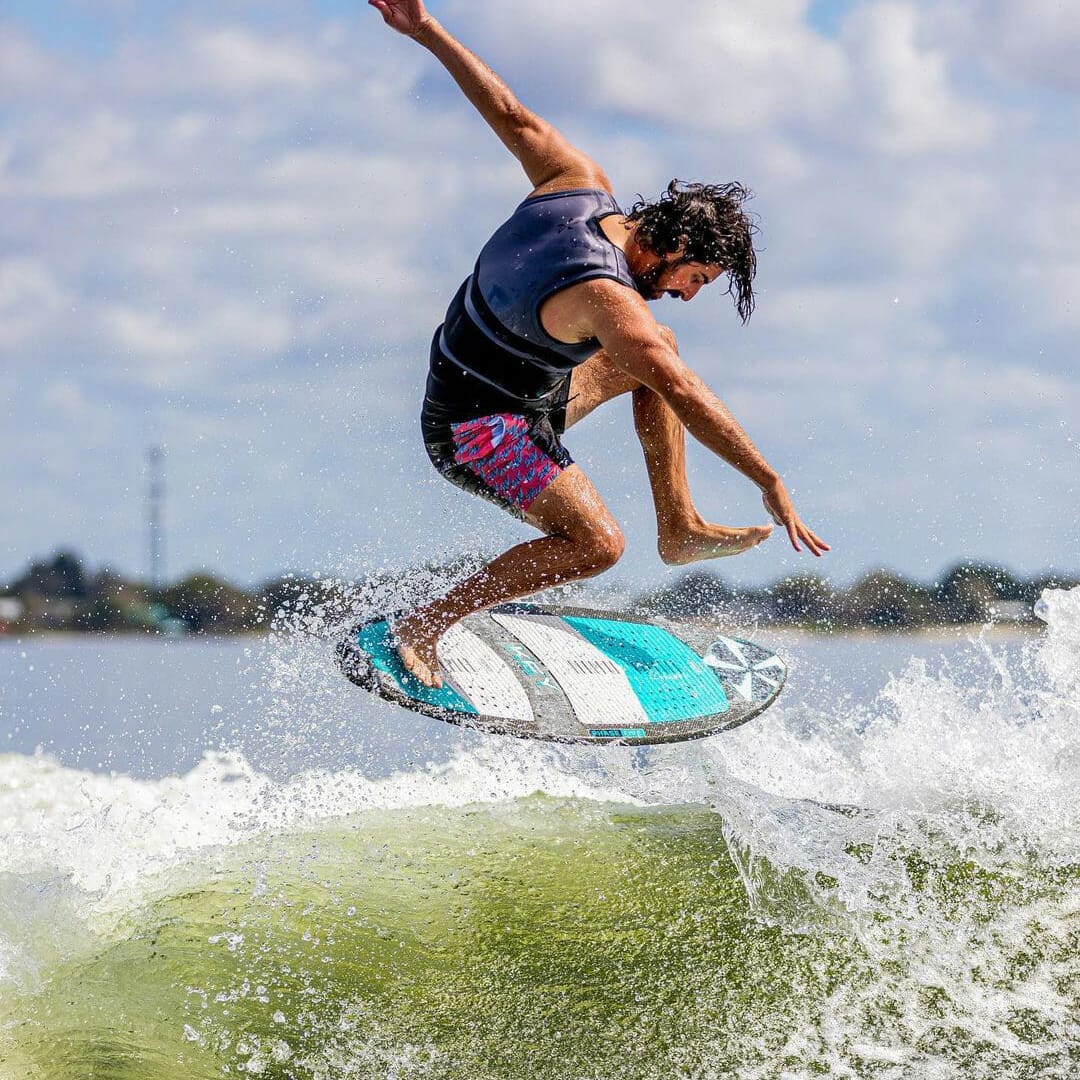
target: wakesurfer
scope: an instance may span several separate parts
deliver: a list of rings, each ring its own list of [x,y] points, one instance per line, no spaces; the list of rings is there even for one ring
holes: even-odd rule
[[[672,182],[656,202],[639,201],[625,214],[614,200],[610,182],[600,166],[519,101],[502,80],[426,11],[421,0],[369,0],[390,26],[434,54],[524,170],[533,189],[506,223],[493,233],[434,336],[421,422],[426,449],[436,469],[454,484],[497,504],[545,535],[514,547],[440,597],[394,622],[398,650],[407,669],[427,686],[442,686],[436,644],[449,627],[471,612],[600,573],[614,565],[624,551],[623,533],[591,482],[560,441],[563,432],[615,395],[629,393],[656,510],[659,555],[669,565],[738,554],[768,538],[772,525],[735,528],[706,522],[693,505],[686,478],[685,431],[759,486],[767,512],[784,529],[795,550],[819,556],[830,547],[799,518],[783,482],[720,400],[681,359],[673,331],[655,321],[646,303],[666,296],[687,301],[724,276],[742,322],[754,311],[754,224],[742,205],[750,193],[739,183],[715,184]]]

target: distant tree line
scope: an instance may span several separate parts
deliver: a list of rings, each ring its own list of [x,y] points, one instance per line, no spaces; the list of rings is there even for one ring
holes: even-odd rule
[[[1080,580],[1053,574],[1022,580],[1000,566],[966,562],[955,565],[933,584],[924,584],[884,570],[872,571],[847,588],[835,588],[825,579],[812,575],[794,575],[762,588],[739,588],[730,586],[708,570],[692,570],[675,583],[640,597],[639,608],[675,618],[726,614],[743,618],[752,617],[764,623],[786,624],[815,629],[914,629],[926,627],[998,622],[1019,625],[1036,623],[1033,606],[1045,588],[1068,588],[1080,584]]]
[[[0,589],[0,630],[11,632],[50,630],[98,632],[149,631],[157,633],[229,634],[266,629],[274,613],[306,590],[303,578],[284,576],[252,590],[241,588],[207,572],[194,573],[158,589],[145,583],[127,580],[109,569],[89,570],[74,552],[60,550],[47,559],[32,562],[24,573]],[[15,602],[5,608],[4,599]]]
[[[997,621],[1021,624],[1034,621],[1031,609],[1045,587],[1074,587],[1080,580],[1051,575],[1025,581],[998,566],[964,563],[951,568],[935,584],[922,584],[885,571],[874,571],[843,590],[814,575],[792,576],[763,588],[734,588],[710,570],[695,569],[671,584],[637,598],[637,610],[673,617],[726,616],[819,629],[901,629]],[[75,552],[59,551],[48,558],[32,562],[22,575],[0,589],[0,632],[25,633],[46,630],[86,632],[141,632],[189,634],[229,634],[267,630],[276,615],[317,603],[321,610],[348,609],[348,588],[341,583],[295,575],[280,576],[254,589],[241,588],[206,572],[194,573],[161,588],[126,579],[109,569],[89,570]],[[440,569],[461,577],[465,564]]]

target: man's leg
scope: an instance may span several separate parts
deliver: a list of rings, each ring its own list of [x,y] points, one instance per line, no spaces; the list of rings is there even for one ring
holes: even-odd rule
[[[733,528],[706,522],[698,512],[690,494],[686,473],[685,428],[662,398],[614,365],[601,350],[575,370],[572,379],[566,426],[571,426],[605,401],[628,392],[632,394],[635,428],[643,449],[656,513],[658,551],[664,562],[673,565],[737,554],[757,545],[771,534],[772,525]],[[673,331],[663,326],[672,348],[676,347]]]
[[[436,649],[439,638],[455,623],[470,613],[556,585],[592,576],[614,565],[623,552],[624,541],[621,530],[581,468],[572,464],[544,489],[529,507],[525,519],[548,535],[514,547],[470,577],[454,586],[445,596],[412,612],[394,626],[399,652],[407,669],[428,686],[441,686]]]

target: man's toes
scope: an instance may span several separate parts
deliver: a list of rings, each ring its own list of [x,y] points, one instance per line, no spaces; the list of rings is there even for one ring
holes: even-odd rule
[[[442,679],[440,673],[423,660],[413,651],[413,650],[409,649],[402,652],[402,660],[409,673],[428,688],[441,689],[442,685]]]
[[[422,682],[426,682],[430,676],[426,666],[422,662],[413,649],[407,647],[400,650],[399,654],[404,666],[409,673]]]
[[[772,525],[762,525],[764,526],[753,527],[751,530],[754,536],[754,541],[757,545],[770,537],[773,530]]]

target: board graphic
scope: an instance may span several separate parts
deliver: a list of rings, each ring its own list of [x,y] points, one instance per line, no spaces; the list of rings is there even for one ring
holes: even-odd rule
[[[404,669],[394,646],[392,632],[386,620],[375,620],[354,628],[336,647],[343,673],[356,684],[406,708],[453,723],[534,739],[582,743],[654,744],[698,738],[738,726],[767,708],[781,691],[786,675],[786,665],[774,652],[758,644],[721,635],[694,624],[638,619],[606,611],[510,604],[470,616],[446,633],[437,648],[445,682],[438,691],[424,686]]]

